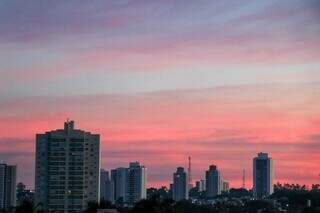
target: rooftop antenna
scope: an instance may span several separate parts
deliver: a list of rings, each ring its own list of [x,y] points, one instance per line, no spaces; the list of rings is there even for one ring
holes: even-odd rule
[[[189,155],[188,160],[188,184],[189,190],[191,187],[192,180],[191,173],[191,158]]]
[[[246,186],[245,181],[246,181],[245,176],[245,169],[243,169],[242,183],[242,187],[244,190]]]

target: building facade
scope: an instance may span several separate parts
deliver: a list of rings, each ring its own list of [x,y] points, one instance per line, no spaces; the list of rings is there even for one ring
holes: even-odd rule
[[[268,196],[272,194],[274,189],[273,182],[273,162],[271,158],[269,157],[267,153],[258,153],[258,156],[253,159],[253,192],[255,197],[258,198],[263,198]]]
[[[109,173],[110,172],[103,169],[101,169],[100,174],[100,200],[110,201],[114,201],[113,200],[112,196],[114,192],[113,193],[113,188],[110,177]]]
[[[35,189],[35,205],[41,205],[45,212],[53,211],[61,213],[66,213],[79,212],[84,209],[89,201],[99,202],[100,189],[99,185],[100,179],[100,135],[77,129],[74,129],[74,121],[67,121],[64,125],[64,129],[59,129],[36,135],[36,154]]]
[[[221,191],[224,192],[228,192],[229,190],[229,182],[225,181],[222,181]]]
[[[139,162],[132,162],[129,164],[128,173],[127,186],[128,188],[127,192],[128,197],[127,201],[130,206],[134,205],[135,203],[143,199],[146,199],[146,170],[145,166],[141,166]]]
[[[198,189],[201,193],[202,192],[206,190],[206,184],[205,180],[201,179],[199,182],[199,186]]]
[[[126,203],[127,201],[127,184],[128,170],[127,168],[119,167],[119,168],[111,170],[111,180],[112,194],[110,202],[120,204],[122,203]]]
[[[189,196],[188,191],[188,186],[187,173],[185,172],[183,167],[178,167],[176,172],[173,175],[173,184],[172,188],[173,200],[177,201],[184,200],[184,199],[187,200]]]
[[[129,164],[129,168],[125,168],[121,167],[113,170],[111,170],[111,183],[113,195],[112,196],[112,202],[121,205],[127,204],[125,205],[133,206],[137,202],[147,197],[146,186],[147,177],[146,172],[146,167],[142,165],[138,162],[132,162]]]
[[[16,206],[16,186],[17,166],[15,165],[8,165],[4,163],[1,163],[0,166],[0,209],[8,209],[8,208]]]
[[[221,180],[220,173],[216,166],[215,165],[211,165],[209,168],[209,170],[207,170],[205,175],[206,177],[206,196],[210,198],[214,197],[221,194]]]

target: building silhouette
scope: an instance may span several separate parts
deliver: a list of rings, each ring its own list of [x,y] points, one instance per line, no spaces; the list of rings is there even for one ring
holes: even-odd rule
[[[4,163],[0,163],[0,209],[8,209],[8,208],[16,206],[16,182],[17,166],[15,165],[8,165]]]
[[[146,167],[142,165],[138,162],[130,162],[128,168],[121,167],[116,169],[111,170],[111,187],[112,198],[111,202],[121,205],[127,204],[126,205],[132,206],[139,201],[147,198],[146,187],[147,178],[146,171]]]
[[[100,200],[111,201],[113,201],[112,194],[113,196],[113,186],[110,177],[109,171],[107,171],[103,169],[101,169],[100,172]]]
[[[65,212],[79,212],[84,209],[89,201],[99,202],[100,160],[100,135],[77,129],[74,129],[74,121],[67,121],[64,125],[64,129],[59,129],[36,135],[36,157],[35,180],[35,205],[41,204],[42,208],[46,211]]]
[[[229,190],[229,182],[227,181],[222,181],[221,190],[223,192],[228,192]]]
[[[139,162],[131,162],[129,165],[128,172],[128,176],[127,183],[128,189],[127,194],[128,192],[128,197],[127,202],[128,200],[129,205],[133,206],[135,203],[143,199],[146,199],[146,170],[145,166],[141,166]]]
[[[255,197],[258,198],[263,198],[272,194],[273,192],[273,162],[271,158],[269,158],[267,153],[258,153],[258,156],[253,159],[253,192]]]
[[[127,201],[127,185],[128,169],[126,168],[121,167],[111,170],[111,200],[109,200],[113,203],[119,203],[119,204],[128,202]]]
[[[209,170],[207,170],[205,174],[206,180],[206,196],[209,198],[211,198],[221,194],[221,180],[220,173],[216,166],[217,165],[211,165],[210,167],[209,165]]]
[[[198,191],[201,192],[205,191],[205,180],[201,179],[202,180],[196,181],[196,184],[195,184]]]
[[[185,172],[183,167],[178,167],[176,171],[173,175],[173,183],[172,188],[173,200],[177,201],[184,200],[184,199],[187,200],[188,198],[188,186],[187,173]]]

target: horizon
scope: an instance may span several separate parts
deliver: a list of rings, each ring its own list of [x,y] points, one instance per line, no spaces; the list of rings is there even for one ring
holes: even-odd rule
[[[173,1],[167,0],[156,2],[142,0],[94,1],[41,1],[23,2],[15,0],[3,0],[0,4],[0,161],[18,165],[18,181],[34,188],[35,134],[64,127],[62,122],[71,117],[77,128],[101,135],[101,168],[108,170],[127,165],[132,161],[138,161],[147,167],[148,187],[167,185],[172,181],[172,174],[179,165],[188,168],[188,156],[192,157],[192,180],[204,179],[204,173],[211,164],[215,164],[232,188],[242,187],[242,169],[246,170],[246,186],[252,186],[252,159],[260,152],[267,152],[274,161],[274,183],[295,183],[309,185],[320,182],[320,20],[320,2],[316,0],[304,1],[295,0],[275,1],[215,1],[203,0],[195,2]]]
[[[192,179],[191,185],[195,186],[195,182],[201,180],[205,179],[205,173],[209,168],[211,165],[215,165],[220,172],[222,172],[221,177],[222,175],[223,181],[227,181],[230,185],[230,188],[243,188],[242,185],[240,186],[234,187],[232,183],[228,180],[224,178],[223,177],[223,169],[221,169],[218,165],[214,163],[210,163],[212,164],[208,164],[206,168],[204,169],[202,173],[203,173],[201,177],[196,179]],[[127,164],[122,164],[121,166],[117,166],[110,168],[101,167],[100,169],[103,170],[108,171],[110,175],[110,173],[112,169],[123,168],[127,168],[131,162],[139,162],[141,165],[146,167],[147,171],[148,171],[148,166],[144,162],[137,160],[131,159],[133,160],[128,161]],[[148,172],[147,173],[147,188],[156,188],[165,187],[169,188],[169,187],[172,182],[172,180],[167,183],[158,183],[155,185],[150,185],[149,183],[148,176]],[[294,184],[305,185],[307,189],[311,188],[313,184],[317,184],[316,182],[314,183],[307,184],[303,183],[289,182],[284,181],[284,182],[277,181],[273,181],[274,185],[275,185],[279,183],[282,184]],[[75,120],[67,118],[64,122],[70,122],[68,121],[74,122],[74,130],[78,130],[88,132],[92,134],[99,134],[101,138],[102,135],[97,132],[92,132],[84,129],[78,128],[77,128],[76,124],[77,124]],[[244,189],[251,190],[252,190],[252,180],[251,182],[252,177],[250,174],[251,178],[248,182],[247,179],[247,173],[246,171],[245,181],[245,185]],[[174,169],[171,174],[172,177],[174,172],[176,172],[176,169],[180,167],[184,168],[185,172],[188,173],[188,166],[185,165],[177,165]],[[51,131],[62,130],[63,130],[62,125],[60,126],[62,127],[53,129],[47,130],[41,133],[37,133],[34,135],[40,134],[44,134]],[[252,164],[253,158],[257,158],[258,154],[266,152],[260,151],[262,152],[257,152],[250,160]],[[270,154],[271,153],[266,153],[267,154],[269,158],[273,160],[273,163],[275,163],[274,160]],[[243,177],[243,169],[247,170],[246,168],[242,168],[240,172],[241,177]],[[28,185],[26,186],[33,190],[32,185]],[[103,156],[103,153],[100,153],[100,157],[102,160]],[[12,164],[17,166],[19,172],[19,168],[18,164]],[[191,157],[193,156],[186,156],[187,161],[189,157],[193,158]],[[244,184],[243,183],[243,179],[241,179],[241,184]],[[247,182],[248,183],[249,181],[250,185],[248,186]],[[9,163],[4,161],[3,163]],[[24,184],[26,183],[24,182],[20,182]],[[252,167],[251,169],[251,174],[252,172]],[[320,178],[320,173],[319,176]],[[187,164],[188,165],[188,161]]]

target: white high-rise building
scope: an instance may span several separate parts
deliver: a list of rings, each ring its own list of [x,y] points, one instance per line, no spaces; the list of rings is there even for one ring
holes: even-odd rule
[[[113,199],[111,201],[118,204],[127,204],[133,206],[137,202],[143,199],[146,199],[146,183],[147,179],[146,172],[146,167],[142,165],[138,162],[132,162],[129,164],[129,168],[123,168],[123,167],[111,170],[111,184],[113,193],[112,196]]]
[[[36,135],[36,151],[35,186],[35,205],[41,204],[42,208],[47,212],[52,211],[63,213],[79,212],[86,208],[89,201],[99,202],[100,189],[99,185],[100,179],[100,135],[77,129],[74,129],[74,121],[67,121],[64,125],[64,129],[59,129]]]
[[[205,191],[205,180],[201,179],[202,180],[196,181],[196,188],[197,188],[199,192],[201,192]]]
[[[202,179],[200,181],[200,191],[205,191],[206,189],[206,181]]]
[[[210,198],[221,194],[221,180],[220,173],[219,171],[215,165],[212,165],[208,168],[210,169],[206,171],[206,196]]]
[[[228,192],[229,190],[229,182],[227,181],[222,181],[221,186],[221,191],[224,192]]]
[[[271,158],[269,158],[267,153],[258,153],[258,156],[253,159],[253,192],[255,197],[259,198],[263,198],[272,194],[274,189],[273,182],[273,162]]]
[[[177,201],[184,200],[184,199],[187,200],[189,196],[188,193],[188,188],[187,173],[185,172],[183,167],[178,167],[176,172],[174,173],[173,178],[173,185],[172,190],[173,196],[173,200]]]
[[[16,205],[16,180],[17,166],[15,165],[8,165],[4,163],[0,163],[0,209],[7,209]]]
[[[145,166],[141,166],[139,162],[132,162],[129,164],[128,173],[127,185],[128,189],[127,192],[128,197],[127,202],[128,200],[129,205],[133,205],[137,202],[143,199],[146,199],[146,170]]]

